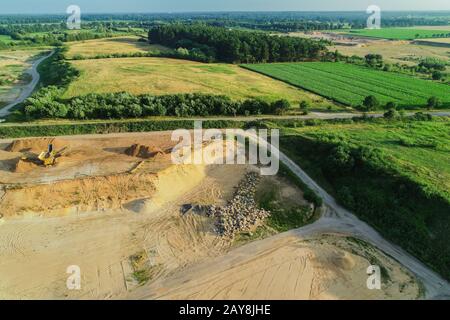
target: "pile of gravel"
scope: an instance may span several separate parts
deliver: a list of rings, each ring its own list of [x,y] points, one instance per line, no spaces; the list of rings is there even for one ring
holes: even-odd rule
[[[237,232],[246,231],[250,231],[254,226],[259,224],[270,215],[270,212],[262,209],[259,209],[255,201],[255,195],[260,176],[254,172],[250,173],[247,173],[243,180],[238,184],[237,190],[232,200],[225,206],[221,207],[211,206],[207,213],[208,216],[217,218],[216,227],[217,232],[222,236],[225,237],[233,238]]]

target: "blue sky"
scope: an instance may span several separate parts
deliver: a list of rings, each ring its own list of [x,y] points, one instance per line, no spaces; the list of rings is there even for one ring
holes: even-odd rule
[[[75,4],[81,7],[82,12],[170,12],[197,11],[288,11],[292,10],[297,11],[364,11],[369,5],[374,4],[380,6],[384,10],[450,10],[450,0],[345,0],[69,0],[1,0],[0,9],[0,14],[15,13],[64,13],[68,5]]]

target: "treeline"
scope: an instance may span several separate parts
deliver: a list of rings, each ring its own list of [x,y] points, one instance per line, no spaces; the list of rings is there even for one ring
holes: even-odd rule
[[[281,146],[295,159],[302,159],[302,163],[306,165],[320,179],[324,179],[337,195],[337,200],[361,218],[373,226],[386,237],[431,266],[446,278],[450,280],[450,249],[447,233],[442,231],[436,232],[436,226],[441,225],[449,226],[450,220],[450,203],[429,185],[421,185],[402,174],[393,166],[390,158],[378,149],[366,146],[360,146],[349,143],[341,136],[333,136],[329,134],[317,134],[313,137],[295,135],[281,137]]]
[[[226,27],[241,27],[260,30],[281,31],[320,30],[344,26],[355,28],[365,28],[368,15],[364,10],[357,12],[334,12],[330,11],[316,12],[226,12],[204,13],[151,13],[107,14],[83,14],[83,22],[90,23],[112,23],[125,25],[140,26],[149,25],[154,22],[165,23],[181,22],[182,23],[199,22]],[[449,21],[446,12],[433,11],[429,12],[388,12],[383,12],[383,27],[402,27],[422,25],[448,25]],[[0,24],[29,24],[33,23],[50,24],[64,23],[68,15],[0,15]]]
[[[183,94],[158,96],[148,95],[134,95],[126,93],[91,94],[66,100],[61,98],[64,90],[53,86],[49,86],[40,90],[24,102],[23,111],[27,119],[57,118],[78,119],[115,119],[134,118],[154,116],[173,116],[180,117],[203,116],[211,116],[216,115],[225,116],[271,114],[281,114],[290,108],[290,103],[285,100],[279,100],[272,103],[256,99],[250,99],[242,101],[234,101],[225,96],[201,94]]]
[[[0,35],[5,35],[10,36],[13,41],[5,45],[12,46],[35,45],[43,45],[60,46],[66,42],[80,41],[113,37],[113,36],[128,33],[134,33],[132,28],[118,27],[122,24],[106,23],[92,23],[83,25],[83,29],[76,31],[68,31],[65,23],[60,23],[58,24],[21,24],[0,26]]]
[[[66,87],[68,84],[79,76],[79,71],[74,67],[70,63],[64,59],[64,55],[67,49],[65,48],[57,48],[51,57],[48,58],[44,61],[38,66],[38,71],[40,74],[40,79],[41,83],[44,87],[51,86]]]
[[[151,28],[149,32],[149,41],[175,48],[184,48],[199,55],[206,57],[211,61],[221,61],[231,63],[254,63],[277,62],[286,62],[312,60],[321,59],[327,50],[324,42],[301,38],[272,36],[262,33],[233,30],[201,24],[188,25],[182,24],[170,24]]]

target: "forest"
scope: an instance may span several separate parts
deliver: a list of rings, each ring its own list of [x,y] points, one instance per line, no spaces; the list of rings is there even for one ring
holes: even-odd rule
[[[187,25],[181,24],[171,24],[158,26],[151,28],[149,32],[149,42],[165,45],[174,48],[183,48],[193,51],[197,51],[201,53],[212,61],[218,61],[230,63],[250,63],[283,62],[304,61],[317,60],[323,57],[327,51],[326,46],[324,41],[319,41],[302,38],[271,36],[265,33],[234,30],[230,30],[225,28],[209,26],[202,24]]]

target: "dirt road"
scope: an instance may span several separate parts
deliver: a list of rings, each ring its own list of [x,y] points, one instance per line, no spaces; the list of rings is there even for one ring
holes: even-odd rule
[[[326,209],[321,218],[312,224],[245,245],[211,261],[195,266],[183,273],[138,289],[127,298],[136,299],[159,299],[183,297],[188,293],[194,297],[205,297],[205,288],[211,288],[215,282],[220,290],[231,290],[228,279],[225,283],[220,283],[223,279],[231,277],[233,273],[229,274],[229,270],[234,270],[246,266],[255,272],[259,264],[248,266],[251,261],[258,261],[258,256],[265,256],[276,249],[284,250],[285,246],[292,247],[292,239],[310,240],[331,234],[339,234],[359,238],[369,243],[397,261],[419,279],[424,286],[426,299],[450,299],[450,287],[449,283],[412,256],[399,247],[387,241],[374,229],[337,203],[335,199],[324,190],[297,165],[278,149],[280,161],[290,168],[294,174],[302,180],[322,198]],[[258,143],[262,142],[258,137],[246,135],[248,138]],[[248,283],[254,275],[235,281]],[[250,286],[238,289],[246,291]],[[213,294],[223,294],[214,290]],[[290,269],[284,272],[290,273]]]
[[[32,67],[25,72],[32,76],[32,81],[26,86],[25,86],[17,99],[0,110],[0,118],[5,117],[10,114],[12,108],[16,105],[22,102],[28,98],[32,94],[40,79],[40,76],[37,69],[40,63],[52,55],[55,52],[53,51],[47,55],[40,58],[33,62]]]
[[[360,238],[372,244],[380,250],[394,258],[418,277],[422,282],[426,289],[426,298],[431,299],[450,299],[450,284],[415,258],[397,246],[384,239],[380,234],[367,224],[359,219],[349,211],[339,205],[334,198],[323,189],[312,179],[295,163],[279,150],[272,146],[272,152],[278,151],[280,161],[290,168],[294,174],[298,177],[319,195],[323,199],[324,203],[330,210],[315,223],[311,225],[289,232],[301,236],[315,234],[335,232],[347,234]],[[253,140],[258,138],[253,137]]]

